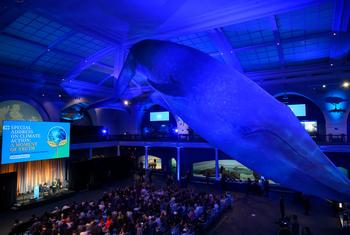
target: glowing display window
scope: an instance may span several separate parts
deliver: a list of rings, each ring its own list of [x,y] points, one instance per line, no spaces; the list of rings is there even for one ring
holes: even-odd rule
[[[301,121],[301,123],[304,127],[307,132],[310,133],[317,133],[317,121]]]
[[[151,122],[156,121],[169,121],[169,112],[165,111],[163,112],[150,112],[150,120]]]
[[[292,110],[292,112],[296,115],[294,116],[301,117],[306,116],[306,108],[305,104],[291,104],[287,106]]]

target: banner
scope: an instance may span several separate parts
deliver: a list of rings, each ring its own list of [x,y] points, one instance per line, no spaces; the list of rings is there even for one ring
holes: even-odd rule
[[[3,128],[2,151],[2,157],[1,164],[7,164],[19,162],[24,162],[49,159],[62,158],[69,157],[70,137],[70,124],[62,122],[45,122],[23,121],[3,121]]]

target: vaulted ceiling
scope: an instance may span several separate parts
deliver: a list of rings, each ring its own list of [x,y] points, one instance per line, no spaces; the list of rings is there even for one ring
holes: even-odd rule
[[[268,1],[192,0],[158,0],[150,1],[128,0],[83,1],[75,0],[5,0],[0,3],[0,78],[2,83],[12,84],[19,81],[34,86],[39,90],[52,89],[61,89],[71,95],[90,95],[103,97],[112,94],[114,85],[130,46],[137,41],[144,39],[159,39],[168,40],[198,49],[240,71],[253,80],[263,84],[272,83],[283,83],[307,81],[322,82],[331,82],[350,77],[350,32],[349,27],[350,5],[348,0],[332,0],[318,1],[308,0],[288,1],[272,0]],[[148,90],[136,80],[130,84],[130,90]]]

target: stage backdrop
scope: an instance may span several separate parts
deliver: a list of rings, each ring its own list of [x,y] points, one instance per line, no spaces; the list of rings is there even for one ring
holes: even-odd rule
[[[17,172],[17,193],[24,193],[33,190],[34,186],[46,182],[50,185],[54,179],[59,179],[64,183],[66,170],[65,159],[54,159],[52,160],[38,161],[21,163],[2,165],[0,165],[0,174],[2,173]],[[37,121],[43,121],[43,120],[38,111],[31,105],[22,101],[18,100],[9,100],[0,102],[0,123],[1,127],[0,129],[2,132],[2,120],[14,120]]]
[[[53,180],[59,179],[64,183],[65,175],[65,164],[64,159],[57,159],[53,160],[49,160],[28,162],[3,165],[0,166],[0,173],[17,172],[17,193],[25,193],[33,190],[35,185],[41,184],[45,182],[51,184]]]

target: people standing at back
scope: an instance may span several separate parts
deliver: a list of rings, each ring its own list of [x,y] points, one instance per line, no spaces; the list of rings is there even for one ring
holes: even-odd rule
[[[298,217],[295,215],[293,215],[292,218],[291,228],[292,232],[293,235],[299,235],[300,233],[300,228],[298,220]]]

